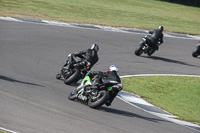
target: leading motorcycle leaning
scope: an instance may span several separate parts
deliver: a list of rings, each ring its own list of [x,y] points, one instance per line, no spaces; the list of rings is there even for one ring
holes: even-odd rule
[[[135,51],[135,55],[139,56],[143,53],[148,55],[149,56],[150,56],[156,51],[153,47],[149,46],[149,43],[152,43],[148,40],[148,36],[149,36],[151,35],[147,35],[143,37],[142,40],[141,42],[140,40],[140,43],[138,47],[137,47]],[[155,45],[159,46],[160,44],[160,42],[159,42]]]
[[[98,44],[92,44],[91,48],[78,52],[71,54],[68,55],[68,61],[67,59],[66,63],[58,73],[57,72],[56,78],[59,79],[63,79],[65,84],[70,84],[75,83],[79,80],[84,78],[87,73],[93,66],[93,65],[97,63],[99,59],[98,56],[97,51],[98,53],[99,48]]]
[[[68,56],[72,56],[72,60],[71,64],[69,64],[66,66],[62,67],[62,68],[58,73],[56,76],[57,79],[63,79],[64,83],[69,85],[70,84],[75,83],[79,80],[85,76],[90,69],[90,63],[85,61],[82,61],[82,57],[78,56],[75,55],[75,54],[71,54]]]
[[[118,81],[110,79],[102,78],[102,82],[100,85],[98,82],[99,79],[97,74],[94,78],[90,77],[92,76],[86,75],[84,79],[82,81],[80,86],[75,89],[68,95],[68,99],[71,100],[78,100],[78,99],[83,101],[86,102],[89,107],[96,109],[100,107],[104,104],[105,104],[108,106],[110,106],[112,102],[118,93],[118,92],[122,90],[123,87],[121,83]]]
[[[158,29],[155,29],[151,31],[149,31],[149,35],[148,33],[145,37],[143,37],[141,42],[140,40],[140,43],[138,47],[137,47],[135,51],[135,55],[139,56],[143,53],[149,55],[147,56],[151,56],[155,51],[159,49],[159,44],[160,46],[163,42],[163,33],[162,33],[164,29],[164,27],[162,26],[158,26]]]

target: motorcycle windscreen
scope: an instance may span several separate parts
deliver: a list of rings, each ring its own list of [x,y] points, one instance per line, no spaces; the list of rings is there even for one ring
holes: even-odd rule
[[[83,85],[87,83],[90,83],[91,85],[91,80],[89,76],[87,76],[82,80],[81,85]]]

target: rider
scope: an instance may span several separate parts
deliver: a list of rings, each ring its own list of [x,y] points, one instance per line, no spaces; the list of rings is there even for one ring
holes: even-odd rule
[[[164,27],[163,26],[159,26],[158,29],[155,29],[151,31],[149,31],[149,35],[150,34],[152,35],[147,36],[147,38],[150,42],[149,41],[150,48],[151,46],[154,50],[158,50],[158,43],[160,46],[163,42],[163,33],[162,33],[164,29]]]
[[[72,62],[74,61],[72,56],[78,57],[81,58],[81,63],[78,64],[81,64],[90,63],[89,68],[90,70],[94,64],[97,63],[98,59],[99,60],[97,52],[99,51],[99,47],[98,44],[92,44],[91,48],[78,52],[77,52],[73,54],[69,54],[68,56],[68,60],[67,60],[65,65],[63,67],[67,68],[65,69],[69,69],[71,68],[73,64]],[[75,63],[77,63],[76,61]]]
[[[110,69],[106,72],[96,71],[92,71],[88,73],[88,76],[92,77],[90,78],[95,78],[93,82],[92,87],[93,88],[95,89],[98,85],[100,85],[104,84],[104,81],[109,80],[115,81],[120,84],[120,88],[117,90],[113,91],[112,95],[111,95],[109,100],[106,103],[107,106],[110,106],[115,97],[117,96],[118,92],[122,90],[121,80],[117,73],[118,71],[118,67],[116,65],[112,65],[108,68]]]

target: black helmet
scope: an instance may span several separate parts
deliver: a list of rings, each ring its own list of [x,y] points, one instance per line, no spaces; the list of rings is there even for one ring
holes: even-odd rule
[[[158,29],[159,30],[162,32],[164,29],[164,27],[163,26],[159,26]]]
[[[92,44],[91,49],[96,51],[97,53],[99,51],[99,47],[98,44]]]

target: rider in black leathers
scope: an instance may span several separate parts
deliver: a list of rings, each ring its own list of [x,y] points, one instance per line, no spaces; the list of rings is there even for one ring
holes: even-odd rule
[[[148,43],[149,41],[148,45],[154,49],[154,50],[158,50],[159,49],[158,44],[161,45],[163,42],[163,33],[162,33],[164,29],[164,27],[163,26],[159,26],[157,30],[155,29],[151,31],[149,31],[149,35],[150,34],[152,35],[147,36],[148,41],[149,39]]]
[[[119,83],[121,83],[121,80],[117,73],[118,69],[117,66],[113,65],[112,65],[108,68],[110,69],[106,72],[96,71],[92,71],[88,73],[88,76],[92,77],[90,78],[95,78],[94,83],[93,81],[92,88],[96,89],[95,88],[99,85],[101,85],[105,82],[104,81],[108,80],[117,81]],[[119,91],[121,91],[123,87],[122,86],[121,84],[120,90],[117,90],[113,92],[110,98],[105,104],[108,106],[110,106],[112,102],[117,95]]]
[[[72,62],[74,61],[72,56],[76,56],[80,58],[81,58],[81,63],[79,64],[83,64],[87,62],[88,63],[90,63],[89,68],[90,70],[93,66],[93,65],[97,63],[99,59],[98,56],[97,51],[98,53],[99,48],[98,44],[92,44],[91,48],[78,52],[77,52],[73,54],[69,54],[68,56],[68,60],[67,60],[65,65],[63,66],[67,69],[68,69],[72,68],[73,64]],[[75,63],[76,65],[76,62]]]

